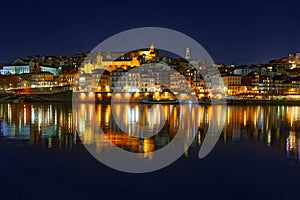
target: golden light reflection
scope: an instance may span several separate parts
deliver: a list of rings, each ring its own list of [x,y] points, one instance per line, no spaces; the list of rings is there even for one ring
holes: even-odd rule
[[[31,107],[31,124],[34,124],[35,118],[35,110],[32,104]]]
[[[271,146],[271,130],[269,130],[267,134],[267,145],[270,146]]]
[[[165,105],[164,108],[164,113],[165,119],[163,120],[168,120],[169,107]],[[175,116],[177,112],[177,109],[176,111],[173,111],[176,112],[173,114],[175,114]]]
[[[296,148],[296,137],[295,132],[291,131],[289,135],[289,150],[292,151]]]
[[[128,150],[136,152],[143,152],[151,160],[151,152],[155,150],[155,146],[154,137],[148,137],[141,141],[136,134],[130,134],[138,129],[133,128],[138,125],[143,127],[146,126],[148,127],[150,131],[156,131],[161,123],[168,119],[172,116],[172,119],[178,116],[178,112],[175,107],[171,110],[169,106],[154,105],[150,107],[146,106],[142,106],[125,104],[114,104],[115,115],[119,117],[125,125],[125,129],[127,130],[127,133],[122,133],[121,129],[114,129],[116,126],[116,124],[112,126],[115,122],[110,120],[112,110],[110,105],[97,105],[95,112],[96,113],[95,117],[98,124],[103,125],[105,133],[106,137],[114,144]],[[90,126],[86,125],[87,120],[85,112],[84,113],[82,109],[86,109],[85,106],[78,106],[82,110],[78,114],[79,123],[78,125],[80,133],[82,137],[82,141],[84,144],[88,144],[99,143],[95,144],[100,152],[100,146],[109,145],[102,142],[97,141],[93,135],[93,131]],[[104,115],[104,120],[102,120],[102,115]],[[175,127],[169,129],[177,129]],[[92,110],[90,107],[88,111]],[[100,112],[101,109],[104,112]],[[167,138],[166,141],[170,141]]]
[[[75,127],[84,144],[95,144],[100,152],[108,143],[102,142],[96,137],[95,132],[97,126],[101,126],[110,142],[126,150],[130,151],[144,153],[150,160],[152,155],[151,152],[161,148],[170,142],[175,137],[178,130],[182,130],[186,132],[184,136],[185,140],[191,137],[195,137],[196,144],[201,144],[210,125],[217,113],[224,115],[226,124],[223,129],[221,140],[227,143],[233,141],[238,141],[246,139],[255,139],[263,142],[266,146],[279,145],[281,148],[300,159],[300,125],[299,106],[227,106],[227,113],[223,111],[222,106],[198,106],[184,105],[180,106],[174,105],[156,105],[116,104],[114,114],[124,122],[126,131],[117,126],[112,116],[112,105],[96,105],[83,103],[78,105],[76,109],[72,111],[72,108],[65,108],[64,105],[34,104],[0,104],[0,116],[6,123],[2,127],[8,137],[30,140],[33,144],[45,140],[45,145],[50,147],[59,146],[71,146],[76,143],[77,138],[73,128]],[[143,139],[139,138],[140,136],[141,127],[147,127],[154,132],[159,129],[160,133]],[[159,127],[162,122],[166,123],[160,130]],[[219,119],[214,120],[219,124],[223,121]]]
[[[38,131],[40,132],[42,127],[43,117],[43,112],[41,108],[38,108],[38,117],[37,122],[38,120]],[[62,121],[62,115],[61,117],[61,123]]]
[[[294,107],[293,109],[292,107],[290,119],[291,123],[290,122],[290,127],[293,127],[293,117],[295,113]]]
[[[8,122],[11,123],[12,121],[12,111],[11,104],[9,104],[7,105],[8,115]]]
[[[24,119],[23,117],[24,125],[28,124],[27,123],[27,112],[26,107],[24,104],[23,115]]]
[[[98,105],[97,106],[96,112],[97,116],[97,121],[98,125],[100,125],[102,118],[101,116],[102,112],[102,106],[100,104]]]
[[[145,138],[147,139],[144,139],[144,152],[146,153],[153,152],[155,150],[154,145],[154,141],[149,138]]]
[[[244,121],[243,125],[246,126],[247,124],[247,112],[248,111],[244,110],[243,123]]]
[[[257,111],[255,110],[253,117],[254,126],[257,126]]]
[[[230,107],[228,107],[227,112],[227,124],[231,123],[230,122],[231,116],[231,111]]]
[[[217,105],[217,113],[220,115],[224,114],[221,112],[223,112],[222,107],[222,105]],[[217,120],[217,125],[220,126],[221,124],[221,117],[216,117]],[[216,116],[216,114],[214,115]]]
[[[201,126],[201,122],[202,124],[203,122],[204,117],[203,119],[204,112],[204,108],[201,106],[202,107],[198,107],[198,112],[197,110],[198,116],[198,126]]]

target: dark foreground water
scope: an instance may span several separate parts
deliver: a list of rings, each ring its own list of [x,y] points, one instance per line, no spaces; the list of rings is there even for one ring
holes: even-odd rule
[[[292,106],[228,106],[225,113],[221,113],[225,122],[222,133],[216,145],[210,153],[203,159],[198,159],[198,152],[208,130],[213,113],[213,107],[198,106],[192,111],[190,106],[179,108],[175,106],[152,107],[133,105],[118,105],[116,116],[123,120],[126,126],[121,130],[113,120],[111,105],[80,105],[76,112],[70,105],[50,104],[0,104],[1,133],[0,146],[0,200],[7,199],[182,199],[300,199],[300,165],[299,161],[300,133],[300,107]],[[197,128],[192,131],[195,138],[190,148],[177,161],[163,169],[154,172],[141,174],[133,174],[116,171],[102,164],[89,154],[84,145],[98,143],[87,125],[92,119],[99,124],[112,142],[121,148],[131,152],[147,153],[162,148],[174,138],[183,118],[192,112],[197,114]],[[142,140],[135,136],[136,124],[144,124],[155,130],[162,117],[166,124],[158,134],[152,137]],[[190,127],[185,127],[188,133]],[[124,128],[129,133],[125,135]],[[103,148],[103,144],[98,145]]]

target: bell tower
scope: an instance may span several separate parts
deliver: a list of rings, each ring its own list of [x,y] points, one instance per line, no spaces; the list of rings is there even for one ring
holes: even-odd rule
[[[150,47],[150,52],[153,53],[154,51],[154,44],[152,43]]]
[[[185,59],[189,61],[190,59],[190,51],[188,47],[187,46],[186,51]]]
[[[97,54],[96,61],[96,67],[94,68],[102,68],[102,64],[103,58],[100,52]]]

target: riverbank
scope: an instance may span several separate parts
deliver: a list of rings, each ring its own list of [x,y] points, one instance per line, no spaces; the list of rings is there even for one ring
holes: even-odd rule
[[[138,103],[142,100],[146,98],[149,93],[139,93],[138,95],[134,94],[130,95],[129,93],[97,93],[85,92],[75,93],[70,90],[65,91],[57,92],[42,94],[20,94],[4,93],[0,94],[0,103],[11,103],[34,102],[59,102],[70,103],[70,104],[74,101],[85,103],[110,104],[112,100],[116,103]],[[189,104],[214,105],[222,104],[233,105],[295,105],[300,106],[300,100],[270,100],[248,99],[237,99],[233,100],[217,100],[209,101],[211,100],[203,101],[197,101],[199,102],[185,100],[183,101],[179,101],[180,104]]]
[[[68,90],[69,91],[58,92],[43,94],[18,94],[4,93],[0,94],[0,102],[3,103],[13,103],[32,102],[72,102],[72,91]]]
[[[238,99],[236,100],[229,100],[227,101],[227,105],[296,105],[300,106],[300,100],[258,100],[250,99],[252,100],[242,99]]]

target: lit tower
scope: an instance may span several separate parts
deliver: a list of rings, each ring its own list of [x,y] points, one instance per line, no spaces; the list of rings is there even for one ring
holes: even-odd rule
[[[185,59],[189,61],[190,59],[190,51],[188,47],[187,46],[186,51]]]
[[[99,52],[96,57],[96,60],[95,69],[101,69],[102,68],[102,64],[103,58],[100,52]]]
[[[154,44],[152,43],[150,47],[150,52],[154,52]]]

